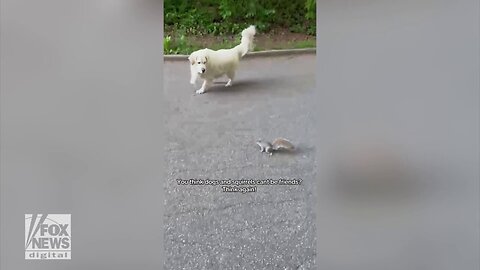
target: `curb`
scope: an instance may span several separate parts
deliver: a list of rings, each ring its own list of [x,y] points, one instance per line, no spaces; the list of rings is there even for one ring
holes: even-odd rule
[[[307,48],[303,49],[294,49],[274,50],[270,50],[254,52],[247,53],[244,57],[245,58],[267,57],[272,56],[283,56],[287,55],[306,54],[315,54],[316,52],[316,48]],[[188,57],[188,55],[164,55],[164,61],[186,61]]]

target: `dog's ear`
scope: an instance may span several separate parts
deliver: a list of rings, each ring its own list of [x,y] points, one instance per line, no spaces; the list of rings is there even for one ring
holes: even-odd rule
[[[193,52],[188,58],[189,62],[190,60],[191,65],[194,65],[195,61],[195,56],[194,58]]]

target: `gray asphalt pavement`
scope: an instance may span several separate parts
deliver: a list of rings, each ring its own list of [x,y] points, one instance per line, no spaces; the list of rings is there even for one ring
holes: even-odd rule
[[[168,180],[165,186],[166,201],[165,212],[165,243],[166,269],[314,269],[316,243],[314,207],[314,163],[315,153],[312,103],[315,84],[315,54],[249,59],[243,59],[232,87],[224,88],[226,78],[219,78],[217,83],[204,95],[194,95],[194,91],[201,86],[199,81],[196,87],[189,84],[189,62],[165,62],[164,70],[165,96],[169,103],[167,119],[168,141],[167,152]],[[255,192],[224,192],[220,185],[180,185],[176,180],[203,179],[227,180],[232,179],[277,179],[302,179],[301,185],[257,185]],[[256,139],[272,140],[276,137],[287,137],[298,147],[294,153],[277,153],[272,156],[261,153],[255,143]]]

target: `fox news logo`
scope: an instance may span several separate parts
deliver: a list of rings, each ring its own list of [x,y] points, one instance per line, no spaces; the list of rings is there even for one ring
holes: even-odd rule
[[[67,260],[71,259],[71,214],[25,214],[25,259],[52,260]]]

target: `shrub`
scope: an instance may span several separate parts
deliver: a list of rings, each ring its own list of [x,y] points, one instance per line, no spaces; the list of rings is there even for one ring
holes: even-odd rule
[[[295,32],[299,32],[314,35],[316,30],[316,0],[293,0],[289,1],[273,0],[199,0],[195,1],[183,0],[164,0],[164,13],[165,31],[170,32],[176,31],[185,34],[212,34],[216,35],[231,34],[236,34],[242,29],[251,24],[255,24],[259,31],[266,32],[277,27],[287,28]]]

